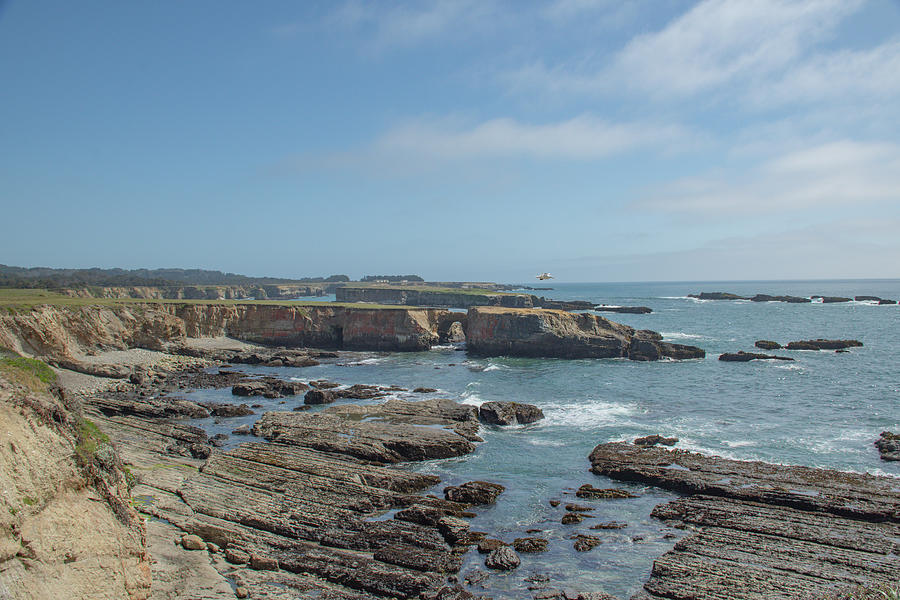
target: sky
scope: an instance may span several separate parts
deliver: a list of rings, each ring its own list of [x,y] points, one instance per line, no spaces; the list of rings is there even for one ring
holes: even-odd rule
[[[900,0],[417,0],[412,2],[161,0],[152,2],[0,0],[0,263],[22,266],[157,268],[205,268],[261,276],[418,274],[430,280],[528,281],[547,270],[561,281],[668,281],[900,277]]]

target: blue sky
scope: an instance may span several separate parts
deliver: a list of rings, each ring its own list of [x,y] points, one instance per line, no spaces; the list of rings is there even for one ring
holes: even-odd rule
[[[548,270],[562,281],[608,281],[900,277],[900,0],[634,0],[342,2],[98,2],[0,1],[0,264],[64,267],[197,267],[271,276],[417,273],[434,280],[526,281]]]

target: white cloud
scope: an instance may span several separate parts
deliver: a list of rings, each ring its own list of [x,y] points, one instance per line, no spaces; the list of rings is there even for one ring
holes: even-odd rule
[[[529,124],[506,118],[495,119],[469,126],[450,120],[428,121],[414,121],[390,130],[375,142],[376,151],[420,157],[425,156],[444,159],[470,159],[486,157],[514,158],[529,157],[559,159],[592,160],[640,148],[653,147],[668,147],[689,144],[695,141],[689,131],[678,125],[662,125],[647,123],[614,123],[589,115],[582,115],[565,121],[543,124]]]
[[[860,205],[890,201],[900,204],[900,145],[880,142],[862,142],[843,140],[784,154],[747,171],[681,179],[653,191],[636,203],[641,208],[649,208],[666,212],[706,216],[765,213],[781,213],[818,207],[855,207]]]

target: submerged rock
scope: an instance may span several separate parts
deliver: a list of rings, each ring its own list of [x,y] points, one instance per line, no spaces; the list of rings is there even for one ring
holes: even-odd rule
[[[500,493],[504,491],[505,487],[499,484],[481,481],[471,481],[458,486],[449,486],[444,489],[444,495],[447,500],[467,504],[478,505],[491,504],[495,502]]]
[[[583,484],[576,492],[576,496],[580,498],[603,499],[613,499],[636,498],[638,496],[626,490],[617,488],[597,488],[589,484]]]
[[[756,353],[749,353],[741,351],[737,353],[724,353],[719,356],[719,361],[732,362],[748,362],[752,360],[770,360],[793,361],[795,360],[790,357],[785,357]]]
[[[537,553],[546,552],[548,545],[548,540],[536,537],[523,537],[514,539],[512,546],[517,552],[524,553]]]
[[[830,350],[843,349],[851,347],[862,347],[863,343],[857,340],[831,340],[818,338],[814,340],[806,340],[790,342],[785,346],[785,349],[792,350]]]

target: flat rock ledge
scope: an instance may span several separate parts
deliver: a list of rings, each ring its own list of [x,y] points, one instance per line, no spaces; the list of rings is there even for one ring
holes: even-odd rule
[[[644,483],[683,493],[686,497],[656,507],[651,515],[675,526],[693,531],[654,563],[649,581],[633,600],[671,598],[686,600],[713,598],[752,600],[775,598],[816,598],[857,586],[872,586],[895,583],[900,567],[900,483],[898,479],[812,468],[725,459],[681,450],[635,446],[621,441],[598,445],[589,456],[593,473],[620,480]]]
[[[393,402],[361,412],[337,406],[320,415],[266,413],[258,424],[258,432],[272,438],[273,442],[249,442],[227,452],[212,447],[204,460],[167,451],[175,444],[196,444],[209,448],[205,432],[162,416],[104,411],[89,398],[85,403],[91,419],[113,439],[138,483],[131,493],[141,512],[172,524],[182,534],[194,535],[210,552],[212,566],[236,585],[247,590],[251,597],[347,600],[435,597],[446,585],[448,575],[460,571],[460,548],[476,542],[461,517],[470,505],[420,493],[438,483],[440,478],[382,464],[414,459],[455,455],[473,450],[474,444],[451,428],[469,423],[478,426],[476,409],[449,401]],[[469,597],[452,595],[445,589],[441,598],[453,599]],[[395,518],[384,519],[384,513],[397,510]]]

